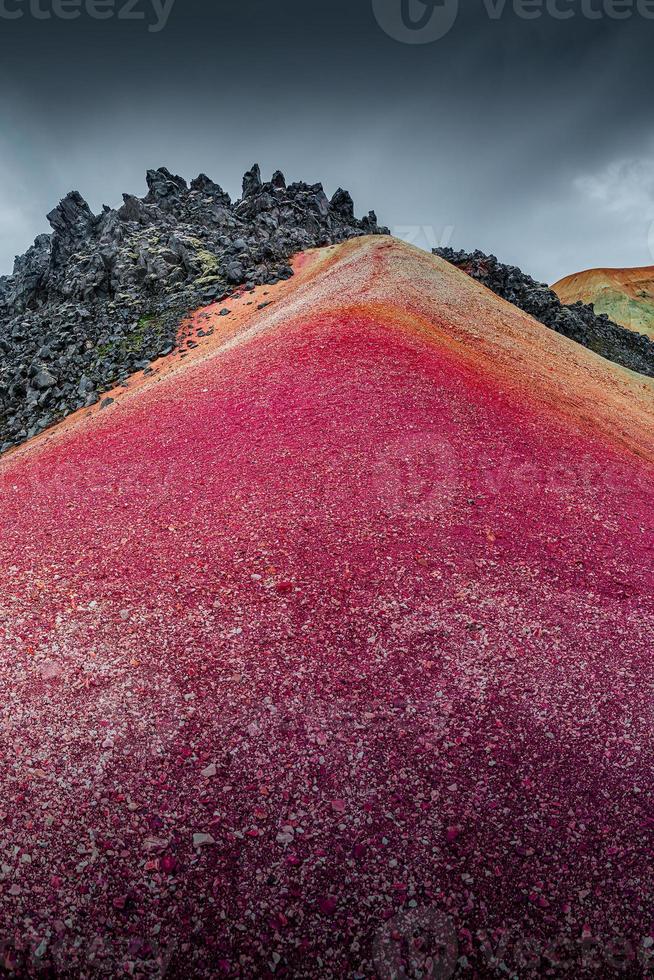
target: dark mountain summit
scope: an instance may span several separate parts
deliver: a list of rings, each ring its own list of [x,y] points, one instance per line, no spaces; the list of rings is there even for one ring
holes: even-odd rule
[[[292,274],[287,260],[296,252],[366,234],[389,233],[378,225],[374,212],[357,221],[351,196],[340,188],[329,200],[320,184],[293,183],[287,186],[282,172],[276,172],[270,182],[263,182],[257,164],[244,176],[242,200],[232,203],[228,194],[203,173],[189,184],[164,168],[147,172],[148,194],[142,199],[126,194],[119,210],[106,207],[95,216],[82,196],[74,190],[48,215],[53,234],[39,236],[29,251],[16,259],[13,275],[0,278],[0,450],[4,450],[34,435],[71,411],[98,401],[100,393],[173,349],[178,323],[187,310],[221,299],[237,286],[273,283]]]

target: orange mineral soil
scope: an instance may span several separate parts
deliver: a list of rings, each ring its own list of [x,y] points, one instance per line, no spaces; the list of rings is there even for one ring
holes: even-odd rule
[[[0,930],[2,967],[19,976],[384,977],[419,975],[455,976],[548,975],[565,958],[567,976],[606,976],[629,955],[628,975],[650,975],[654,956],[654,657],[654,382],[619,368],[534,321],[446,263],[390,238],[366,238],[298,256],[293,279],[197,312],[181,329],[181,351],[115,392],[110,406],[83,411],[0,461]]]
[[[563,303],[569,304],[579,301],[593,304],[597,313],[605,313],[614,321],[634,331],[645,335],[654,341],[654,266],[649,267],[622,269],[594,269],[572,275],[561,280],[552,287]]]

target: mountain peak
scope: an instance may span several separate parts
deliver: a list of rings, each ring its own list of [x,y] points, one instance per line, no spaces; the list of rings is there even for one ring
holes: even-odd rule
[[[257,194],[262,189],[262,181],[260,168],[258,164],[254,164],[252,168],[245,173],[243,180],[243,198],[251,197]]]
[[[106,208],[96,217],[80,193],[72,190],[48,216],[53,235],[39,237],[25,255],[17,257],[13,274],[0,280],[0,451],[25,440],[70,412],[99,400],[102,392],[174,346],[179,321],[188,310],[231,293],[239,284],[249,288],[262,283],[273,283],[292,275],[288,260],[296,252],[366,234],[388,233],[369,215],[361,220],[338,199],[331,205],[320,184],[287,184],[280,170],[264,185],[257,163],[244,175],[243,200],[233,205],[228,194],[204,173],[191,182],[163,167],[146,171],[147,193],[143,199],[126,193],[119,209]],[[34,380],[46,369],[58,382],[41,391]]]
[[[148,199],[153,203],[164,201],[168,198],[184,192],[188,190],[188,186],[184,178],[177,175],[173,175],[167,168],[163,167],[154,170],[148,170],[146,174],[146,180],[149,191]]]

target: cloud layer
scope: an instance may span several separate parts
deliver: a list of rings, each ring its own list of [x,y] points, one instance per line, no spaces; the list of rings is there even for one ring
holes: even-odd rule
[[[122,191],[143,192],[145,168],[166,165],[190,178],[203,169],[237,195],[242,172],[257,159],[268,172],[279,166],[292,178],[322,179],[330,192],[341,183],[353,192],[359,212],[375,207],[383,221],[424,246],[447,239],[452,246],[486,249],[548,281],[590,265],[642,265],[654,262],[649,246],[654,130],[650,114],[654,21],[543,17],[526,21],[507,3],[500,17],[489,18],[484,2],[466,3],[446,37],[426,45],[405,44],[393,39],[377,24],[371,0],[318,0],[272,4],[265,0],[177,0],[165,29],[151,34],[144,23],[116,20],[0,20],[0,271],[10,271],[14,258],[46,227],[44,215],[68,189],[77,188],[95,208],[120,203]]]

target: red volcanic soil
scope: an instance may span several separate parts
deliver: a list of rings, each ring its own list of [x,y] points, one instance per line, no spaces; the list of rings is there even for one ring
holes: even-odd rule
[[[427,953],[438,939],[446,942],[438,976],[500,976],[498,960],[522,977],[568,968],[570,977],[611,975],[624,960],[631,976],[647,976],[654,953],[654,542],[652,502],[654,383],[614,366],[541,326],[442,261],[388,239],[366,239],[301,257],[291,282],[235,300],[230,317],[203,310],[187,328],[214,332],[183,358],[164,362],[103,411],[84,412],[0,463],[0,630],[0,957],[21,976],[51,965],[55,975],[391,977],[417,925],[424,929]]]

